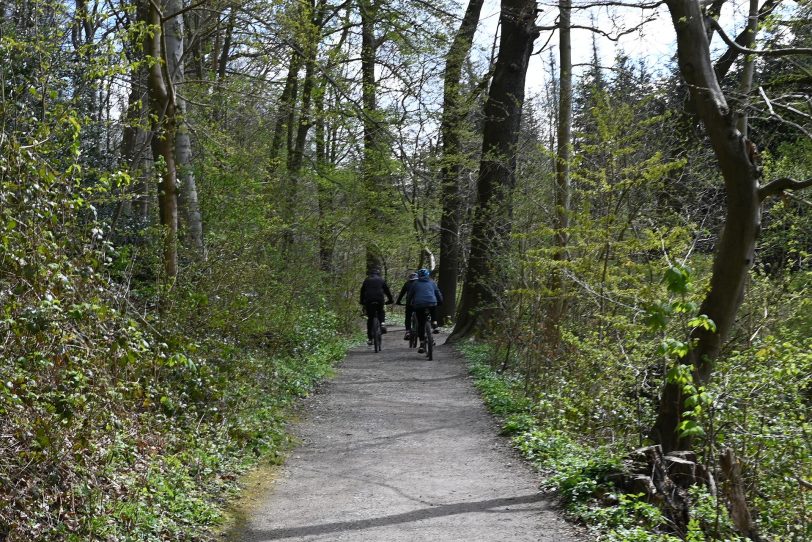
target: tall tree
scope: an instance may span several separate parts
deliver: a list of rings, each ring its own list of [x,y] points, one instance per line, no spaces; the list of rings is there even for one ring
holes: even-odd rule
[[[359,0],[359,9],[361,21],[361,70],[363,133],[363,156],[362,171],[364,187],[366,194],[366,218],[368,225],[368,231],[372,231],[381,218],[377,205],[378,195],[383,192],[381,170],[384,150],[382,138],[383,132],[377,109],[377,89],[375,71],[377,50],[381,44],[375,34],[375,25],[379,11],[379,0]],[[382,256],[374,243],[368,242],[366,250],[366,268],[382,267]]]
[[[499,51],[484,113],[483,140],[482,154],[477,184],[477,204],[472,225],[470,254],[455,328],[449,340],[456,340],[486,329],[503,294],[505,265],[510,242],[512,207],[512,194],[515,184],[516,153],[524,95],[525,79],[533,44],[539,33],[535,23],[537,5],[534,0],[502,0],[500,14],[501,33]]]
[[[156,169],[161,178],[158,195],[160,222],[164,230],[163,253],[164,273],[169,280],[176,276],[178,271],[177,253],[178,211],[177,201],[175,151],[175,137],[177,124],[175,91],[168,70],[167,56],[164,47],[163,13],[161,8],[154,2],[149,2],[149,6],[145,13],[147,17],[146,23],[150,26],[151,32],[146,36],[144,50],[150,58],[148,79],[150,111],[152,134],[151,143]]]
[[[178,117],[175,138],[175,159],[178,178],[180,182],[179,207],[186,220],[186,237],[191,248],[199,255],[204,255],[203,232],[203,224],[192,160],[193,156],[189,125],[187,118],[187,101],[178,94],[176,106]],[[174,88],[183,88],[185,76],[184,69],[185,45],[186,41],[184,33],[183,4],[182,0],[167,0],[166,9],[170,17],[165,26],[165,40],[168,75]]]
[[[456,295],[461,251],[460,242],[460,222],[463,211],[463,203],[460,192],[459,179],[462,167],[465,160],[461,149],[460,127],[466,114],[464,105],[461,101],[460,82],[463,64],[470,51],[484,0],[470,0],[464,15],[447,54],[443,78],[444,89],[441,125],[442,153],[441,182],[442,210],[440,240],[439,287],[444,294],[445,301],[438,311],[439,325],[444,325],[448,319],[454,316],[456,311]]]
[[[761,223],[761,203],[766,198],[787,189],[796,189],[812,185],[812,180],[800,181],[782,178],[760,187],[761,171],[754,159],[751,144],[737,128],[737,115],[733,112],[720,86],[713,66],[701,2],[697,0],[667,0],[667,4],[677,36],[679,69],[688,86],[718,163],[726,194],[725,224],[716,248],[710,285],[699,311],[715,322],[715,329],[696,328],[691,332],[692,350],[678,362],[690,367],[695,385],[703,385],[710,380],[723,343],[727,339],[744,296],[745,283],[754,258],[754,250]],[[691,435],[680,431],[683,418],[683,405],[685,398],[682,385],[669,381],[663,389],[656,421],[652,430],[652,438],[662,445],[664,451],[691,448]],[[738,46],[739,53],[754,54],[759,52]],[[734,47],[733,41],[729,40],[728,46]]]
[[[553,256],[554,261],[561,262],[567,259],[567,253],[570,201],[570,163],[572,131],[572,54],[570,21],[572,8],[570,0],[559,0],[559,71],[559,100],[557,128],[557,141],[555,189],[555,240],[556,250]],[[549,326],[556,334],[565,310],[565,286],[561,266],[555,266],[552,272],[550,284],[555,296],[549,311]]]

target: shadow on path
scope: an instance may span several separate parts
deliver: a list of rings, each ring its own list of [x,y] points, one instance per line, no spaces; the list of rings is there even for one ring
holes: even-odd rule
[[[449,504],[436,506],[393,515],[352,521],[336,522],[298,527],[264,530],[250,530],[244,533],[247,539],[255,542],[300,537],[322,535],[332,533],[348,531],[357,531],[390,525],[407,523],[441,517],[470,513],[497,513],[514,512],[507,507],[523,504],[544,503],[539,509],[550,509],[549,498],[539,493],[516,497],[500,498],[481,501]],[[519,512],[526,512],[528,508],[521,508]]]

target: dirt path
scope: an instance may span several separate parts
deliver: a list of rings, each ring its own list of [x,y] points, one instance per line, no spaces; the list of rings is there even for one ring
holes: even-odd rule
[[[558,517],[549,498],[539,492],[537,477],[510,451],[473,388],[463,362],[446,346],[439,346],[432,363],[408,348],[401,328],[390,328],[380,354],[373,353],[370,346],[352,350],[333,381],[307,403],[305,419],[296,430],[302,441],[287,462],[269,493],[251,514],[234,539],[249,542],[276,540],[315,541],[576,541],[573,530]]]

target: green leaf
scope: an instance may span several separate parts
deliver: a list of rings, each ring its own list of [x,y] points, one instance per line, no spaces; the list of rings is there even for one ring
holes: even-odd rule
[[[690,283],[690,270],[686,267],[676,265],[671,267],[665,272],[664,279],[670,292],[677,294],[685,294],[688,292]]]

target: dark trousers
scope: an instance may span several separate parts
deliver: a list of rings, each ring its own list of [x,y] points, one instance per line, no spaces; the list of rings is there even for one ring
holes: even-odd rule
[[[376,303],[369,303],[365,304],[365,309],[367,316],[367,325],[368,339],[373,340],[373,317],[377,315],[380,324],[383,325],[385,321],[385,315],[384,304],[375,302]]]
[[[414,312],[414,308],[410,305],[406,305],[405,308],[405,325],[406,331],[410,331],[411,329],[411,321],[412,313]]]
[[[436,306],[429,306],[427,307],[415,307],[414,309],[417,315],[418,337],[421,342],[425,340],[425,326],[427,315],[428,314],[432,322],[436,320]]]

